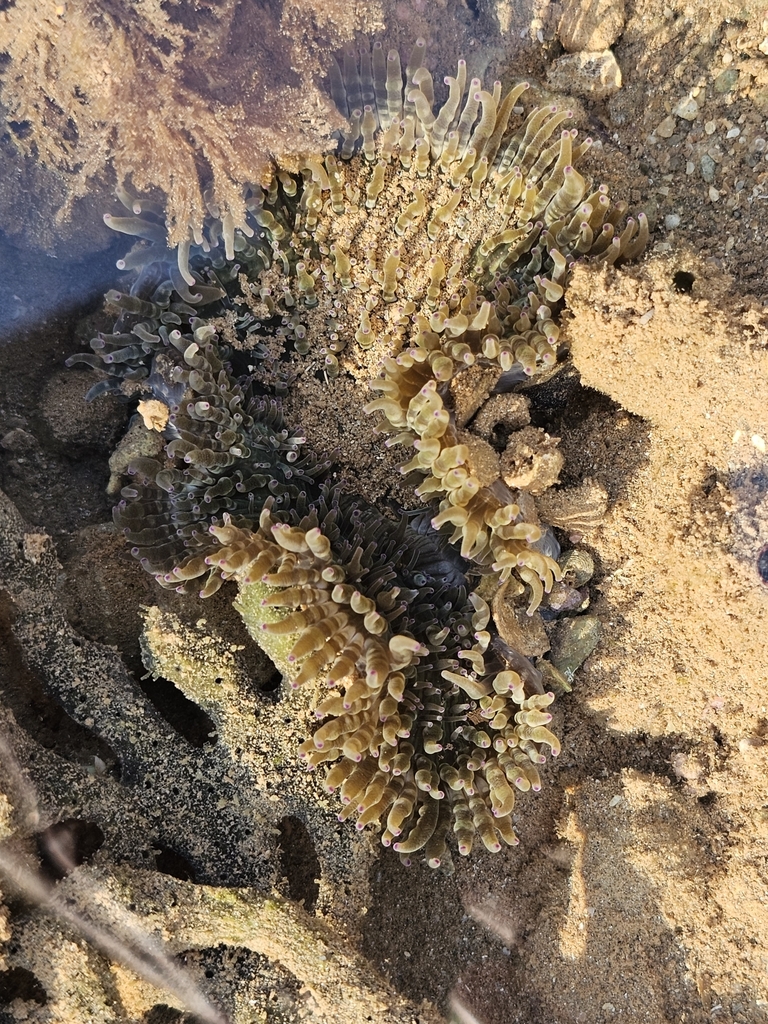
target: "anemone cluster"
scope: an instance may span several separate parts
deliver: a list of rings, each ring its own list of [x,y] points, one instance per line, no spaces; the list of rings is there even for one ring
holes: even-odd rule
[[[480,367],[505,386],[552,366],[557,359],[558,315],[572,264],[584,256],[614,262],[640,253],[649,235],[645,216],[624,219],[625,203],[611,203],[603,186],[591,192],[576,166],[590,146],[564,125],[571,114],[547,105],[522,116],[517,105],[528,85],[486,91],[461,62],[439,107],[419,39],[403,75],[397,51],[349,52],[331,74],[331,95],[350,123],[334,155],[302,157],[297,175],[277,168],[270,183],[248,190],[249,224],[241,230],[212,206],[203,231],[179,247],[175,265],[168,264],[161,209],[121,193],[131,216],[106,218],[111,227],[141,238],[122,265],[140,270],[130,293],[107,296],[122,311],[114,333],[94,339],[87,361],[108,371],[95,392],[132,385],[168,406],[165,460],[136,459],[115,518],[142,564],[162,585],[207,597],[229,579],[238,583],[237,606],[254,638],[269,651],[292,685],[328,686],[331,693],[316,705],[321,724],[299,750],[310,766],[332,763],[325,785],[340,790],[343,817],[383,827],[382,841],[407,858],[422,848],[432,867],[441,863],[451,827],[461,854],[468,854],[477,835],[489,851],[517,842],[512,824],[516,792],[540,788],[538,765],[559,751],[539,671],[490,632],[488,606],[467,584],[471,571],[520,579],[531,614],[560,575],[551,538],[521,494],[505,482],[492,444],[465,429],[453,406],[453,386],[464,370]],[[236,375],[237,349],[257,358],[265,346],[306,371],[364,376],[381,367],[371,386],[380,395],[368,405],[393,443],[414,449],[402,470],[423,477],[416,494],[429,502],[432,533],[390,520],[327,482],[327,467],[303,452],[303,438],[285,426],[276,400],[258,396],[250,378]]]

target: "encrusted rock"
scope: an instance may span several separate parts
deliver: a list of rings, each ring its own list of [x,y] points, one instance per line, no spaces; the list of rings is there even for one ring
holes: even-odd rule
[[[145,426],[141,419],[135,417],[126,433],[120,441],[109,459],[110,478],[107,487],[107,493],[113,496],[119,494],[123,481],[123,476],[134,459],[145,457],[156,457],[162,452],[165,442],[161,435]]]
[[[622,87],[622,73],[613,53],[608,49],[600,51],[586,51],[565,55],[555,60],[547,73],[548,82],[551,88],[559,92],[566,92],[595,99],[603,99],[616,93]]]
[[[608,497],[605,488],[595,480],[589,478],[576,487],[550,491],[537,499],[537,509],[542,519],[552,525],[570,532],[586,533],[600,525],[607,509]]]
[[[457,431],[457,437],[460,443],[466,445],[468,449],[467,465],[482,486],[490,486],[497,480],[500,474],[500,457],[494,448],[485,440],[467,431]]]
[[[450,382],[449,389],[453,403],[453,410],[457,427],[462,428],[467,424],[489,397],[501,374],[500,368],[484,366],[480,364],[475,364],[454,377]]]
[[[624,0],[565,0],[561,17],[558,26],[558,34],[564,49],[570,52],[605,50],[612,46],[623,30],[626,16]]]
[[[537,495],[556,483],[564,462],[563,455],[556,449],[560,439],[553,438],[540,428],[528,426],[519,431],[512,436],[501,459],[501,475],[509,487],[523,488],[532,494]]]
[[[518,430],[530,424],[530,402],[524,395],[515,393],[493,395],[479,411],[472,424],[472,429],[482,437],[489,439],[497,426],[503,426],[511,430]]]

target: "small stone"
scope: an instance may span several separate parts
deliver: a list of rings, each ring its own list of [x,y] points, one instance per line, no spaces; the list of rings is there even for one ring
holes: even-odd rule
[[[695,165],[693,161],[689,160],[686,163],[685,173],[689,176],[695,172]]]
[[[713,83],[713,87],[716,94],[724,94],[732,90],[739,78],[739,72],[737,68],[730,67],[718,74]]]
[[[696,100],[689,96],[681,100],[674,109],[674,114],[688,121],[693,121],[698,116],[699,106]]]
[[[741,133],[739,127],[733,127],[727,131],[726,135],[726,139],[731,139],[739,137]]]
[[[716,164],[712,157],[705,153],[701,158],[700,164],[702,176],[705,182],[709,183],[713,183],[716,168]]]
[[[659,137],[664,138],[670,138],[674,132],[676,127],[676,121],[673,115],[669,115],[662,120],[655,130],[655,134]]]
[[[676,214],[667,214],[664,219],[665,228],[668,230],[673,230],[679,226],[681,221],[680,215]]]
[[[752,140],[748,147],[750,152],[761,153],[765,151],[768,145],[765,138],[761,137],[757,137]]]
[[[710,120],[705,123],[704,128],[705,133],[710,136],[716,131],[716,123],[712,120]]]
[[[549,85],[555,91],[600,99],[606,98],[614,94],[621,88],[622,82],[621,70],[613,53],[609,50],[588,51],[565,55],[555,60],[547,73]]]
[[[558,35],[565,50],[572,53],[580,51],[596,51],[610,48],[622,32],[625,21],[625,0],[565,0],[561,17],[558,26]]]
[[[710,201],[714,203],[718,201],[720,197],[720,193],[715,187],[711,186],[708,193]]]

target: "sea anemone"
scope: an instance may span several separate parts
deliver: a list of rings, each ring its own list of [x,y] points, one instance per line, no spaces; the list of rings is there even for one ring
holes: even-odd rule
[[[504,481],[497,451],[456,413],[456,380],[474,366],[502,388],[556,364],[559,314],[573,261],[587,256],[611,263],[642,252],[649,231],[643,214],[619,228],[627,206],[611,203],[603,186],[591,191],[576,167],[591,144],[563,126],[571,114],[552,105],[517,113],[528,83],[486,91],[461,61],[443,104],[436,107],[432,77],[423,65],[424,42],[417,40],[403,77],[398,52],[364,48],[359,61],[351,50],[331,73],[331,96],[350,123],[335,154],[302,157],[298,176],[276,168],[271,184],[248,191],[249,225],[240,231],[210,203],[205,229],[178,248],[175,266],[167,263],[161,210],[121,193],[132,216],[106,219],[112,228],[141,237],[122,265],[141,269],[130,294],[109,293],[122,312],[114,333],[96,338],[86,359],[109,374],[95,390],[113,390],[129,380],[168,406],[166,460],[138,459],[115,515],[140,561],[165,586],[209,596],[228,578],[238,583],[237,605],[251,633],[294,685],[327,684],[333,692],[316,706],[322,724],[299,750],[310,766],[331,761],[326,787],[341,790],[342,818],[355,814],[359,825],[384,822],[383,840],[406,858],[421,848],[432,867],[442,862],[451,826],[461,854],[468,854],[477,835],[490,851],[517,842],[512,825],[515,792],[539,788],[538,764],[559,751],[539,671],[492,636],[487,602],[468,591],[467,572],[495,573],[501,583],[515,573],[528,591],[531,615],[560,575],[551,538],[528,513],[531,501]],[[286,427],[275,399],[257,396],[252,379],[235,375],[236,350],[262,355],[271,354],[326,374],[379,375],[370,385],[380,395],[367,406],[394,443],[415,450],[402,470],[423,476],[416,494],[431,502],[432,537],[390,518],[327,482],[327,466],[303,453],[303,438]]]

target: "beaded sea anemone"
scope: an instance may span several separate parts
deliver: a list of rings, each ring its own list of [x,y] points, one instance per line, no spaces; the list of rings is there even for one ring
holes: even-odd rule
[[[493,445],[466,426],[474,410],[457,410],[455,383],[472,366],[506,388],[556,363],[559,311],[573,261],[586,256],[609,262],[639,255],[648,239],[645,217],[622,224],[626,204],[612,204],[603,186],[591,192],[576,166],[589,148],[566,123],[570,112],[544,105],[523,116],[517,106],[528,84],[488,91],[460,65],[439,108],[419,40],[403,76],[397,51],[348,52],[330,76],[333,99],[350,122],[335,154],[306,156],[249,191],[246,222],[211,215],[168,265],[161,209],[120,193],[132,216],[106,219],[113,228],[142,238],[122,264],[139,271],[130,293],[108,296],[122,311],[114,333],[95,339],[86,361],[108,372],[100,391],[131,385],[168,407],[165,459],[135,459],[115,517],[140,561],[163,586],[208,597],[228,579],[238,583],[237,605],[251,633],[294,685],[328,686],[329,696],[317,698],[319,726],[299,751],[310,766],[331,763],[325,785],[341,791],[342,816],[384,826],[382,840],[406,858],[422,848],[432,867],[441,863],[451,827],[462,855],[478,836],[490,851],[517,842],[512,822],[516,791],[540,788],[538,765],[558,751],[540,671],[491,632],[488,604],[467,583],[472,573],[518,580],[530,615],[560,576],[553,537],[536,520],[531,502],[509,482]],[[233,369],[238,350],[262,357],[265,350],[300,369],[365,376],[372,361],[382,369],[370,385],[380,395],[368,405],[389,440],[414,450],[402,472],[422,475],[416,494],[430,503],[431,524],[393,521],[329,482],[328,467],[302,452],[303,439],[284,425],[279,406]]]

